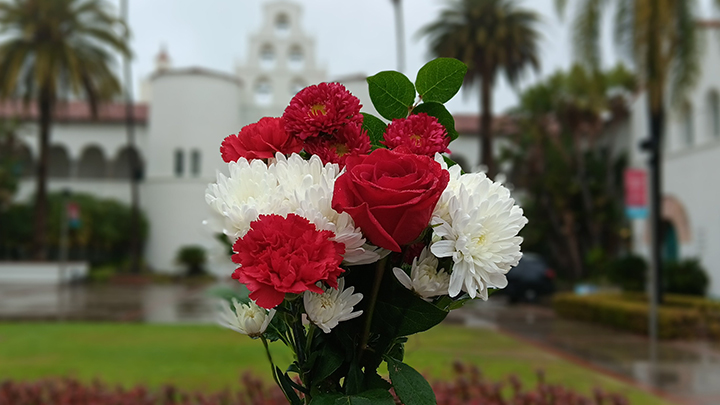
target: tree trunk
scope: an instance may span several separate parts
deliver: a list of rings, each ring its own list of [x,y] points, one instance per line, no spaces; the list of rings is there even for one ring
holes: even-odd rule
[[[492,79],[489,74],[484,73],[481,80],[481,106],[480,125],[481,147],[481,163],[487,167],[487,174],[490,179],[494,179],[496,174],[495,164],[494,160],[493,149],[492,118]]]
[[[397,63],[397,68],[399,72],[403,72],[405,68],[405,51],[404,28],[402,6],[402,0],[391,0],[393,4],[394,8],[395,17],[396,39]]]
[[[49,160],[49,142],[51,123],[52,123],[53,103],[51,90],[46,88],[41,90],[38,101],[39,107],[39,157],[37,166],[36,189],[34,212],[34,234],[32,251],[34,260],[45,260],[47,257],[47,198],[47,180]]]

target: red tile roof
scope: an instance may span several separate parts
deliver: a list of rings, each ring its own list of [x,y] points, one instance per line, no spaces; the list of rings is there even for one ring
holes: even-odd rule
[[[480,121],[479,115],[471,114],[454,114],[455,128],[458,133],[469,135],[477,135],[480,133],[479,126],[480,126],[479,119]],[[500,135],[509,135],[515,133],[518,129],[516,124],[510,116],[503,115],[493,117],[492,128],[494,133]]]
[[[86,122],[119,123],[124,122],[125,118],[126,107],[124,103],[115,103],[103,104],[99,106],[97,117],[93,117],[89,106],[86,102],[74,101],[57,104],[55,111],[55,122]],[[22,101],[16,100],[0,102],[0,118],[18,118],[22,120],[29,121],[36,120],[38,116],[37,104],[32,102],[26,105]],[[148,118],[148,105],[144,103],[138,103],[134,105],[134,115],[136,124],[146,125]]]

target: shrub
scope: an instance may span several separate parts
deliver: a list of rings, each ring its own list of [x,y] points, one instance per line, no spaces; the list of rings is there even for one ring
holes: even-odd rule
[[[705,295],[709,282],[709,278],[697,259],[691,259],[678,262],[672,262],[666,263],[663,267],[665,279],[665,290],[670,293],[703,296]]]
[[[608,267],[607,275],[610,282],[619,286],[625,291],[644,291],[645,288],[648,265],[646,261],[643,257],[635,255],[628,255],[623,257],[613,260]]]
[[[72,379],[41,380],[36,382],[23,382],[5,381],[0,383],[0,404],[7,405],[33,404],[40,405],[115,405],[122,404],[145,405],[169,405],[174,404],[197,405],[287,405],[287,401],[277,386],[267,387],[261,380],[246,372],[241,379],[241,392],[223,391],[212,393],[189,392],[170,385],[157,389],[152,389],[142,386],[126,389],[105,384],[98,381],[88,384]],[[487,379],[476,367],[456,362],[454,379],[442,382],[435,382],[432,388],[436,395],[438,405],[484,404],[491,405],[521,404],[526,405],[628,405],[626,397],[598,389],[590,396],[585,396],[560,385],[546,384],[543,372],[539,372],[536,387],[524,387],[519,378],[512,376],[498,382]]]
[[[642,294],[628,294],[606,293],[584,296],[580,296],[569,293],[556,294],[553,300],[553,307],[558,315],[571,319],[597,323],[635,333],[648,334],[648,299]],[[664,305],[659,308],[658,315],[658,334],[661,339],[674,339],[715,338],[720,336],[720,303],[713,301],[686,296],[666,295]]]
[[[111,265],[104,265],[96,267],[91,268],[88,277],[91,282],[102,283],[108,282],[117,272],[117,266],[109,264]]]
[[[201,246],[192,245],[190,246],[184,246],[179,249],[176,259],[177,262],[186,267],[186,276],[199,276],[205,274],[204,266],[207,260],[205,248]]]

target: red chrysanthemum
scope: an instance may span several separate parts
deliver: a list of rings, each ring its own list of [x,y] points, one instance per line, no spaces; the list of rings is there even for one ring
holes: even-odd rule
[[[282,302],[286,293],[300,294],[307,290],[319,293],[324,291],[316,285],[319,280],[337,289],[337,279],[344,270],[339,267],[345,248],[343,244],[330,240],[335,234],[328,230],[318,231],[315,226],[303,217],[289,213],[286,218],[274,215],[259,215],[259,219],[251,223],[251,230],[235,242],[233,248],[236,253],[232,257],[233,261],[241,265],[231,277],[245,284],[251,292],[249,296],[260,306],[268,309],[273,308]]]
[[[424,113],[415,114],[403,119],[395,119],[387,126],[382,143],[390,149],[394,149],[398,148],[399,151],[408,151],[415,154],[421,155],[434,156],[438,152],[442,153],[449,152],[448,146],[451,141],[444,126],[438,122],[437,118]]]
[[[321,136],[307,139],[304,148],[307,153],[319,156],[323,163],[335,163],[339,164],[341,168],[345,166],[345,160],[350,156],[355,156],[366,155],[370,153],[371,149],[370,139],[366,131],[362,129],[359,124],[348,124],[339,129],[331,136]]]
[[[274,157],[276,152],[284,154],[299,153],[302,148],[302,144],[299,139],[288,134],[285,129],[283,118],[263,117],[256,123],[245,126],[241,130],[237,135],[231,135],[225,138],[221,145],[220,149],[222,157],[225,162],[236,161],[240,158],[253,159],[265,159]]]
[[[283,115],[287,132],[303,140],[323,134],[331,134],[345,125],[351,123],[362,124],[361,105],[359,99],[351,94],[341,83],[321,83],[320,84],[307,87],[296,94],[290,102]]]

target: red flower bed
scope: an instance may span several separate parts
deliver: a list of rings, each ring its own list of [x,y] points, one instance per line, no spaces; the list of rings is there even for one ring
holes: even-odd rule
[[[287,405],[286,400],[279,388],[265,385],[261,380],[247,373],[241,379],[239,392],[223,391],[212,393],[188,392],[169,385],[157,390],[139,386],[129,389],[107,385],[97,381],[89,384],[70,379],[51,379],[34,382],[23,382],[5,381],[0,384],[0,405]],[[582,395],[563,386],[545,383],[543,372],[538,372],[538,383],[532,387],[525,387],[515,375],[499,382],[488,380],[476,367],[456,363],[455,368],[455,377],[452,381],[434,382],[433,387],[439,405],[628,405],[629,401],[620,395],[597,389],[591,397]]]

